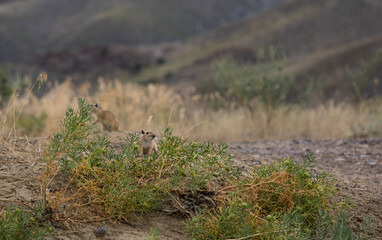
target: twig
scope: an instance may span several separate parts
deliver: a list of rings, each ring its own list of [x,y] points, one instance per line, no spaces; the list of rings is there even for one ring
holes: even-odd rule
[[[89,233],[93,231],[89,230],[87,231],[81,230],[72,230],[74,231],[69,231],[58,233],[53,233],[53,235],[66,235],[70,234],[83,233]]]
[[[26,206],[27,207],[31,209],[33,209],[33,208],[32,206],[22,202],[16,200],[4,199],[0,199],[0,201],[7,202],[11,202]]]
[[[163,157],[161,156],[162,161],[160,171],[159,169],[159,174],[158,179],[160,179],[162,174],[162,171],[164,167],[165,162]]]
[[[166,128],[169,128],[169,126],[172,116],[173,107],[172,105],[170,112],[169,117],[166,123]]]
[[[110,218],[99,218],[101,219],[97,219],[81,220],[71,220],[74,222],[85,223],[96,222],[100,222],[110,220]]]
[[[217,191],[218,194],[225,191],[230,190],[230,189],[238,187],[237,185],[230,185],[232,186],[228,186],[219,190],[220,191]]]
[[[52,181],[57,174],[60,170],[58,167],[57,169],[49,181],[46,185],[46,189],[48,186]]]
[[[201,121],[197,123],[192,126],[187,130],[186,129],[185,134],[189,133],[189,132],[203,123],[203,121]]]
[[[174,201],[180,208],[180,210],[182,210],[187,213],[190,214],[192,213],[188,211],[180,204],[182,203],[179,203],[179,201],[175,199],[175,197],[170,194],[170,195]]]
[[[229,240],[241,240],[248,239],[254,237],[268,234],[272,233],[285,232],[283,231],[273,231],[269,232],[265,232],[259,233],[252,235],[246,236],[246,237],[231,239],[226,239]]]
[[[283,186],[287,186],[288,185],[278,182],[274,181],[280,177],[278,175],[276,178],[266,182],[267,181],[262,181],[256,184],[244,184],[245,187],[253,188],[257,186],[263,185],[265,184],[276,183]],[[219,193],[220,193],[224,191],[230,190],[230,189],[238,187],[237,185],[230,185],[232,186],[228,186],[219,190],[219,191],[216,192]]]

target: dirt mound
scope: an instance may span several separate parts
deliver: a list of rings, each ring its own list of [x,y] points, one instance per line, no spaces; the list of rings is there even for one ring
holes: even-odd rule
[[[255,165],[265,164],[283,157],[290,157],[302,162],[302,157],[310,152],[314,152],[317,158],[316,167],[312,170],[318,172],[327,171],[338,180],[339,198],[349,197],[356,207],[351,210],[351,219],[356,227],[370,217],[374,219],[373,227],[375,235],[373,239],[382,239],[382,190],[381,186],[382,172],[382,139],[372,139],[368,140],[324,140],[260,141],[248,143],[232,143],[230,149],[237,164],[248,170]],[[11,140],[2,140],[0,144],[0,192],[0,199],[15,200],[29,204],[42,198],[38,178],[44,170],[44,163],[39,161],[46,138],[18,138]],[[107,227],[107,232],[103,239],[145,239],[152,235],[152,231],[157,231],[162,239],[187,239],[182,222],[183,218],[171,215],[153,213],[136,222],[114,224],[110,222],[94,223],[81,223],[76,230],[69,229],[57,223],[53,224],[57,232],[50,239],[93,239],[97,236],[92,232],[100,227]],[[124,133],[113,133],[108,135],[114,148],[119,148],[125,140]],[[6,202],[0,200],[0,206],[4,206]]]

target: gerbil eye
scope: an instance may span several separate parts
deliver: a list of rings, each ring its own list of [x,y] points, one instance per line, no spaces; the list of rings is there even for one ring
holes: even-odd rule
[[[146,134],[149,134],[149,132],[146,132]]]

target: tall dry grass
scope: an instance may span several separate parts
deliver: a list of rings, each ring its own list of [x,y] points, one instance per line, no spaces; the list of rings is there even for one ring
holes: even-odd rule
[[[302,138],[323,139],[357,137],[382,136],[382,112],[378,101],[364,102],[357,106],[345,103],[337,104],[330,102],[314,108],[305,108],[298,106],[282,106],[274,110],[268,110],[259,103],[254,103],[251,109],[244,107],[230,107],[229,109],[213,110],[205,106],[198,96],[181,96],[168,87],[161,85],[154,85],[142,86],[130,83],[123,83],[118,80],[108,81],[100,78],[95,91],[90,91],[90,85],[86,84],[76,89],[69,80],[57,85],[41,98],[36,97],[32,92],[11,98],[7,109],[3,110],[1,117],[3,136],[12,132],[19,135],[25,133],[15,122],[21,108],[24,116],[47,114],[44,127],[38,135],[47,136],[57,128],[68,106],[76,107],[77,98],[82,97],[86,98],[88,103],[100,103],[102,107],[115,113],[120,123],[120,130],[130,132],[137,132],[141,129],[151,129],[158,132],[170,124],[176,133],[197,140],[230,141],[249,141],[267,139],[297,139]]]

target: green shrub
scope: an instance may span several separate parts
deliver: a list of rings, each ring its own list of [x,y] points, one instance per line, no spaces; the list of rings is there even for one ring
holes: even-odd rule
[[[284,103],[292,98],[296,88],[294,78],[285,74],[283,70],[286,63],[285,59],[277,60],[275,50],[271,48],[270,53],[269,62],[252,64],[238,62],[228,55],[220,59],[212,65],[212,84],[217,91],[226,99],[237,102],[241,104],[246,104],[253,99],[258,99],[268,108],[272,109]]]
[[[46,146],[43,158],[46,162],[46,170],[42,178],[44,190],[62,168],[70,180],[67,187],[57,192],[47,195],[45,199],[53,211],[52,219],[64,221],[94,221],[107,219],[130,220],[150,211],[159,210],[168,210],[185,214],[189,217],[187,221],[187,231],[193,239],[226,239],[230,238],[257,239],[339,239],[342,235],[352,240],[362,237],[352,231],[340,205],[331,200],[336,191],[333,180],[325,174],[313,174],[310,170],[314,161],[313,154],[306,157],[302,165],[290,159],[284,159],[270,164],[257,167],[248,175],[242,175],[240,170],[233,164],[232,157],[227,150],[228,144],[198,143],[178,136],[174,136],[171,129],[166,129],[162,132],[157,151],[147,156],[140,156],[139,137],[135,134],[128,134],[125,144],[116,149],[111,148],[110,143],[106,138],[93,135],[90,123],[90,107],[80,98],[78,110],[68,109],[58,131]]]
[[[380,67],[382,63],[382,50],[376,52],[372,58],[368,61],[364,62],[359,68],[353,71],[347,70],[349,71],[348,75],[352,80],[352,87],[357,100],[360,101],[371,98],[379,96],[382,90],[382,86],[380,83],[381,79],[378,78],[378,71],[380,75]]]
[[[50,234],[53,230],[50,224],[49,217],[44,208],[41,204],[37,204],[31,209],[13,205],[9,205],[4,209],[0,213],[0,240],[27,240],[43,239]]]
[[[129,133],[126,140],[126,144],[117,152],[110,147],[110,143],[106,138],[91,135],[90,116],[89,107],[83,100],[79,100],[79,111],[69,108],[64,119],[61,124],[60,131],[54,134],[51,141],[47,146],[44,158],[47,163],[47,167],[44,179],[47,183],[58,167],[54,164],[58,161],[60,166],[68,173],[79,189],[76,199],[73,199],[64,192],[57,193],[57,197],[52,197],[50,203],[53,209],[61,207],[63,201],[82,201],[81,203],[99,214],[118,219],[127,219],[160,207],[163,202],[168,200],[179,193],[186,193],[195,194],[199,192],[216,190],[215,188],[221,183],[238,176],[239,171],[233,167],[231,156],[227,151],[228,144],[197,143],[172,134],[171,130],[167,129],[163,132],[158,145],[158,153],[153,153],[148,156],[139,156],[138,135]]]
[[[5,101],[6,101],[10,98],[13,93],[14,89],[11,85],[4,73],[0,72],[0,107],[3,107]]]
[[[45,112],[39,115],[41,116],[36,116],[32,114],[29,114],[21,113],[18,119],[16,124],[18,133],[23,135],[27,134],[28,135],[37,135],[43,131],[45,127],[45,124],[47,116]]]
[[[204,209],[189,219],[187,223],[187,232],[195,239],[235,239],[240,238],[249,239],[338,239],[337,236],[349,236],[342,239],[358,239],[358,235],[351,230],[349,222],[344,221],[344,216],[339,206],[330,201],[335,191],[334,181],[325,174],[313,176],[309,169],[314,160],[313,155],[309,155],[305,160],[304,164],[299,164],[289,159],[283,159],[275,163],[255,168],[251,175],[238,180],[232,185],[220,190],[218,196],[221,200],[221,204],[215,209]]]

